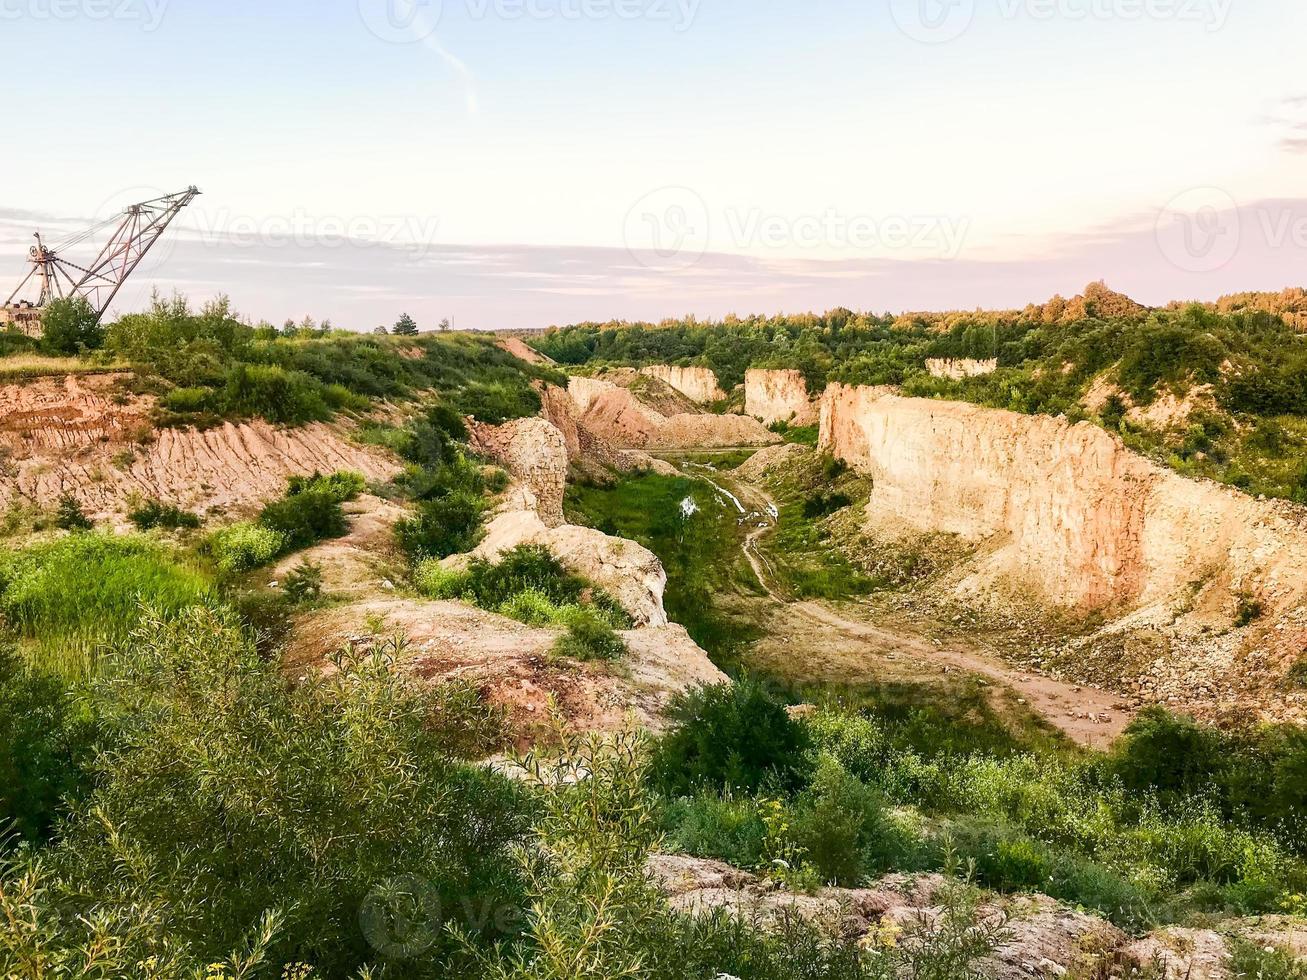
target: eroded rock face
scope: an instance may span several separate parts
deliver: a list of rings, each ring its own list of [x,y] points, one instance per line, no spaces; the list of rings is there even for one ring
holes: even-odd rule
[[[563,505],[568,469],[568,450],[564,435],[555,425],[543,418],[534,417],[514,420],[499,426],[473,423],[469,428],[470,444],[476,451],[501,464],[535,498],[524,503],[536,513],[546,526],[557,527],[564,523]]]
[[[746,373],[745,390],[746,399],[745,410],[747,415],[758,418],[767,426],[782,420],[799,426],[810,425],[817,421],[818,411],[812,400],[803,374],[796,370],[751,370]]]
[[[509,353],[530,364],[537,365],[553,365],[557,362],[532,348],[519,338],[513,337],[505,337],[498,340],[498,346]]]
[[[932,376],[957,380],[990,374],[997,370],[998,364],[997,358],[981,360],[960,359],[927,359],[926,368]]]
[[[943,401],[903,398],[886,389],[831,386],[823,401],[821,446],[875,481],[863,526],[872,539],[903,547],[940,547],[939,534],[954,537],[948,546],[966,554],[930,587],[932,600],[960,602],[1005,618],[1018,609],[1042,617],[1053,611],[1097,628],[1038,652],[1043,661],[1139,700],[1169,702],[1208,717],[1300,721],[1307,717],[1307,699],[1283,680],[1307,646],[1307,509],[1284,501],[1259,500],[1214,482],[1188,479],[1127,450],[1118,439],[1097,426]]]
[[[569,525],[550,527],[533,512],[522,510],[502,512],[487,525],[485,538],[472,555],[494,561],[503,553],[523,544],[546,546],[565,567],[599,586],[616,598],[639,627],[665,627],[669,623],[663,602],[667,579],[665,570],[655,554],[635,542],[610,536],[591,528]]]
[[[708,404],[725,399],[727,395],[720,387],[716,374],[711,369],[703,367],[679,367],[664,365],[655,365],[641,369],[641,374],[658,379],[699,404]]]
[[[768,445],[780,440],[755,419],[745,416],[681,412],[668,416],[648,405],[629,387],[602,379],[573,377],[569,382],[568,392],[574,401],[577,425],[616,449],[654,449],[667,450],[737,446]]]
[[[283,430],[262,421],[226,424],[210,429],[153,429],[149,422],[154,400],[123,391],[121,375],[72,375],[0,386],[0,505],[21,497],[49,507],[64,493],[71,493],[95,520],[118,517],[132,496],[152,498],[196,512],[244,509],[283,493],[289,476],[353,469],[371,480],[387,480],[401,469],[388,454],[351,443],[342,428],[319,423]]]
[[[1055,604],[1088,610],[1137,608],[1171,600],[1180,590],[1190,594],[1195,615],[1208,599],[1227,598],[1225,627],[1241,593],[1256,597],[1270,615],[1301,611],[1307,592],[1307,510],[1288,503],[1261,501],[1215,483],[1187,479],[1127,450],[1116,437],[1089,423],[1071,424],[1060,418],[1022,415],[968,404],[898,397],[885,389],[832,385],[823,400],[821,446],[875,479],[867,517],[881,527],[947,532],[970,542],[993,542],[982,571],[989,576],[1006,576],[1033,587]]]

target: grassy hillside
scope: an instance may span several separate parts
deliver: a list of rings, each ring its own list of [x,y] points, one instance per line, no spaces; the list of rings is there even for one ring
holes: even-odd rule
[[[1182,472],[1219,480],[1252,492],[1307,502],[1307,335],[1296,330],[1297,314],[1269,312],[1259,296],[1207,306],[1194,304],[1151,311],[1097,285],[1081,297],[1005,313],[961,313],[891,316],[836,310],[820,315],[732,318],[719,323],[585,324],[553,330],[531,341],[534,347],[564,364],[696,363],[714,368],[725,387],[740,383],[750,366],[801,369],[815,392],[829,382],[901,385],[906,394],[964,400],[1025,413],[1046,413],[1091,420],[1121,435],[1129,445]],[[997,358],[998,372],[961,381],[933,378],[925,368],[929,358]]]

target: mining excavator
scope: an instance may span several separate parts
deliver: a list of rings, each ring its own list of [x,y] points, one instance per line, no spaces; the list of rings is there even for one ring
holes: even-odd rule
[[[39,231],[35,234],[36,244],[29,249],[27,274],[0,308],[0,329],[16,329],[32,337],[40,334],[42,309],[54,299],[80,297],[85,299],[99,320],[123,285],[180,211],[202,193],[194,185],[182,191],[131,205],[119,213],[53,246],[46,245]],[[113,232],[94,260],[86,265],[75,264],[64,256],[69,249],[93,240],[110,227]]]

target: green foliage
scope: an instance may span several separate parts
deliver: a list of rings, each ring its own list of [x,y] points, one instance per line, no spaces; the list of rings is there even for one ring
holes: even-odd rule
[[[44,655],[66,647],[82,647],[93,653],[98,646],[122,642],[139,619],[143,602],[171,616],[202,599],[210,589],[203,575],[176,560],[162,545],[143,537],[85,533],[33,546],[24,550],[0,554],[0,609],[11,629],[39,643]]]
[[[83,296],[53,299],[41,311],[42,334],[39,346],[44,353],[55,355],[71,355],[99,349],[104,344],[105,332],[94,310]]]
[[[568,615],[566,622],[568,632],[555,643],[554,652],[559,656],[582,661],[615,661],[626,655],[627,647],[607,618],[586,608],[582,608]]]
[[[68,802],[82,799],[90,789],[89,768],[94,728],[70,690],[59,679],[27,670],[21,659],[10,650],[0,650],[0,852],[19,840],[37,844],[48,839],[56,820],[66,812]]]
[[[705,786],[724,789],[757,790],[765,784],[791,790],[806,781],[801,758],[810,743],[806,731],[790,718],[783,703],[773,697],[758,680],[746,677],[733,684],[701,687],[676,697],[667,710],[672,726],[657,748],[652,770],[657,787],[670,794],[689,792]]]
[[[267,565],[285,551],[286,540],[283,534],[271,528],[255,522],[239,522],[212,533],[206,541],[205,550],[210,554],[221,571],[228,574],[237,574]]]
[[[852,505],[853,501],[848,495],[841,493],[825,493],[817,492],[803,501],[802,508],[802,514],[805,519],[810,520],[826,517]]]
[[[482,422],[496,425],[518,418],[532,416],[540,411],[541,403],[539,395],[524,375],[512,379],[487,382],[478,381],[468,384],[455,397],[459,411]]]
[[[414,336],[418,334],[419,330],[415,320],[407,313],[403,313],[392,328],[392,333],[398,336]]]
[[[140,531],[147,531],[157,529],[177,530],[198,528],[201,522],[199,516],[195,514],[157,500],[149,500],[129,511],[128,518]]]
[[[741,588],[756,592],[760,588],[741,552],[741,532],[736,512],[722,503],[717,492],[709,483],[684,477],[645,475],[622,480],[610,487],[568,485],[566,507],[569,519],[642,544],[658,556],[668,574],[665,602],[670,619],[686,627],[692,638],[720,664],[734,661],[748,643],[759,635],[757,624],[726,611],[722,597]]]
[[[148,311],[124,316],[108,327],[105,347],[135,364],[146,388],[161,396],[160,421],[165,424],[212,424],[221,419],[261,416],[279,424],[292,425],[329,417],[340,411],[361,412],[378,398],[402,399],[432,389],[454,400],[467,389],[471,403],[489,402],[503,413],[534,414],[530,379],[560,380],[555,373],[527,365],[497,347],[492,338],[456,334],[394,337],[291,327],[282,332],[268,325],[252,327],[238,319],[226,299],[219,299],[194,312],[183,296],[155,297]]]
[[[321,598],[323,590],[323,569],[321,565],[307,560],[301,560],[286,576],[283,585],[283,591],[289,601],[296,604],[313,602]]]
[[[1307,964],[1290,949],[1264,945],[1241,937],[1234,937],[1229,941],[1230,955],[1229,968],[1231,975],[1239,980],[1307,980]]]
[[[460,490],[438,498],[419,502],[417,516],[396,522],[395,531],[400,546],[412,560],[419,561],[430,558],[442,558],[472,550],[480,539],[483,517],[488,505],[482,495]]]
[[[360,474],[345,471],[326,476],[316,473],[309,477],[291,477],[284,497],[265,506],[260,515],[259,524],[282,538],[281,551],[291,551],[308,547],[321,540],[343,536],[349,529],[341,503],[355,499],[365,486],[365,480]]]
[[[415,581],[420,591],[434,599],[461,599],[533,626],[562,625],[568,630],[555,645],[556,654],[578,660],[616,660],[626,653],[625,645],[615,629],[631,627],[631,618],[610,595],[568,571],[545,546],[521,545],[501,555],[496,563],[476,557],[464,571],[444,570],[436,560],[426,560],[415,570]]]
[[[93,523],[85,514],[80,503],[75,496],[70,493],[65,493],[60,497],[55,518],[55,526],[60,529],[73,532],[88,531],[94,527]]]
[[[412,977],[439,977],[461,972],[442,922],[455,923],[480,942],[503,937],[501,908],[518,909],[521,889],[509,850],[525,829],[522,791],[503,778],[450,760],[440,717],[401,683],[390,667],[398,649],[380,643],[364,653],[338,655],[333,674],[288,688],[277,664],[262,660],[227,613],[196,607],[178,619],[145,623],[115,676],[100,683],[95,694],[112,729],[111,748],[96,760],[94,790],[38,864],[5,873],[7,891],[27,869],[41,879],[43,890],[34,895],[30,918],[41,926],[33,942],[50,956],[81,948],[101,922],[122,938],[128,963],[156,954],[197,968],[243,947],[270,917],[265,958],[274,965],[308,961],[324,976],[343,976],[390,960]],[[395,931],[395,894],[416,895],[438,919]],[[0,946],[0,969],[13,969],[13,948]]]

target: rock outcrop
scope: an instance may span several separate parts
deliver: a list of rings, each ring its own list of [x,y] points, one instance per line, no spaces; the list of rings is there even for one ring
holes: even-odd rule
[[[715,448],[774,444],[780,440],[756,420],[747,416],[684,412],[666,415],[645,401],[642,393],[628,386],[606,379],[574,377],[570,379],[568,391],[574,401],[577,424],[614,448],[672,450],[692,448]],[[645,379],[654,384],[660,383],[653,379]]]
[[[524,341],[516,337],[503,337],[498,342],[498,346],[509,353],[530,364],[551,366],[557,364],[552,359],[528,346]]]
[[[469,426],[470,444],[473,449],[503,466],[531,496],[520,505],[535,512],[547,527],[558,527],[564,523],[563,502],[566,487],[569,459],[567,443],[562,431],[544,418],[533,417],[514,420],[499,426],[474,423]]]
[[[388,454],[350,442],[343,427],[318,423],[282,430],[262,421],[228,423],[205,430],[151,427],[153,399],[127,391],[124,374],[101,374],[47,378],[0,386],[0,506],[20,497],[48,507],[70,492],[94,519],[118,518],[132,497],[152,498],[196,512],[240,510],[283,493],[288,476],[352,469],[373,480],[387,480],[401,469]]]
[[[997,370],[998,364],[997,358],[980,360],[959,358],[951,359],[929,359],[925,362],[927,370],[932,376],[956,380],[987,375]]]
[[[607,535],[592,528],[570,525],[550,527],[534,512],[527,510],[511,510],[500,514],[488,523],[485,537],[472,555],[492,560],[521,544],[542,545],[548,548],[563,565],[609,592],[631,616],[637,626],[663,627],[669,623],[663,602],[667,580],[666,573],[657,557],[647,549],[632,541]]]
[[[810,394],[803,374],[796,370],[766,370],[757,369],[747,371],[745,385],[745,411],[747,415],[760,419],[765,426],[781,421],[800,426],[810,425],[817,421],[818,410]]]
[[[621,633],[629,652],[620,675],[604,664],[567,661],[551,654],[562,630],[554,628],[535,628],[459,602],[438,602],[382,596],[302,614],[291,638],[287,657],[289,670],[322,669],[328,657],[343,645],[363,645],[373,641],[365,624],[374,623],[387,636],[402,635],[406,641],[397,667],[422,684],[437,685],[455,680],[475,684],[483,702],[505,710],[507,727],[523,748],[548,729],[549,701],[554,698],[566,722],[582,730],[614,730],[622,728],[632,712],[638,723],[657,730],[663,726],[662,713],[672,696],[697,685],[723,683],[726,679],[682,628],[674,625]]]
[[[707,404],[723,400],[728,397],[719,384],[717,376],[711,369],[703,367],[682,367],[662,365],[644,367],[640,373],[659,380],[680,392],[696,403]]]
[[[899,539],[943,532],[975,547],[971,558],[957,571],[955,589],[983,602],[1002,589],[1078,613],[1119,617],[1112,628],[1127,632],[1154,631],[1166,645],[1181,637],[1194,645],[1196,682],[1247,671],[1244,655],[1279,661],[1299,656],[1307,644],[1307,509],[1286,502],[1259,500],[1222,485],[1185,478],[1127,450],[1117,437],[1090,423],[1071,424],[1060,418],[1021,415],[969,404],[900,397],[888,389],[832,385],[822,403],[821,447],[873,478],[874,488],[867,510],[867,526],[876,536]]]

